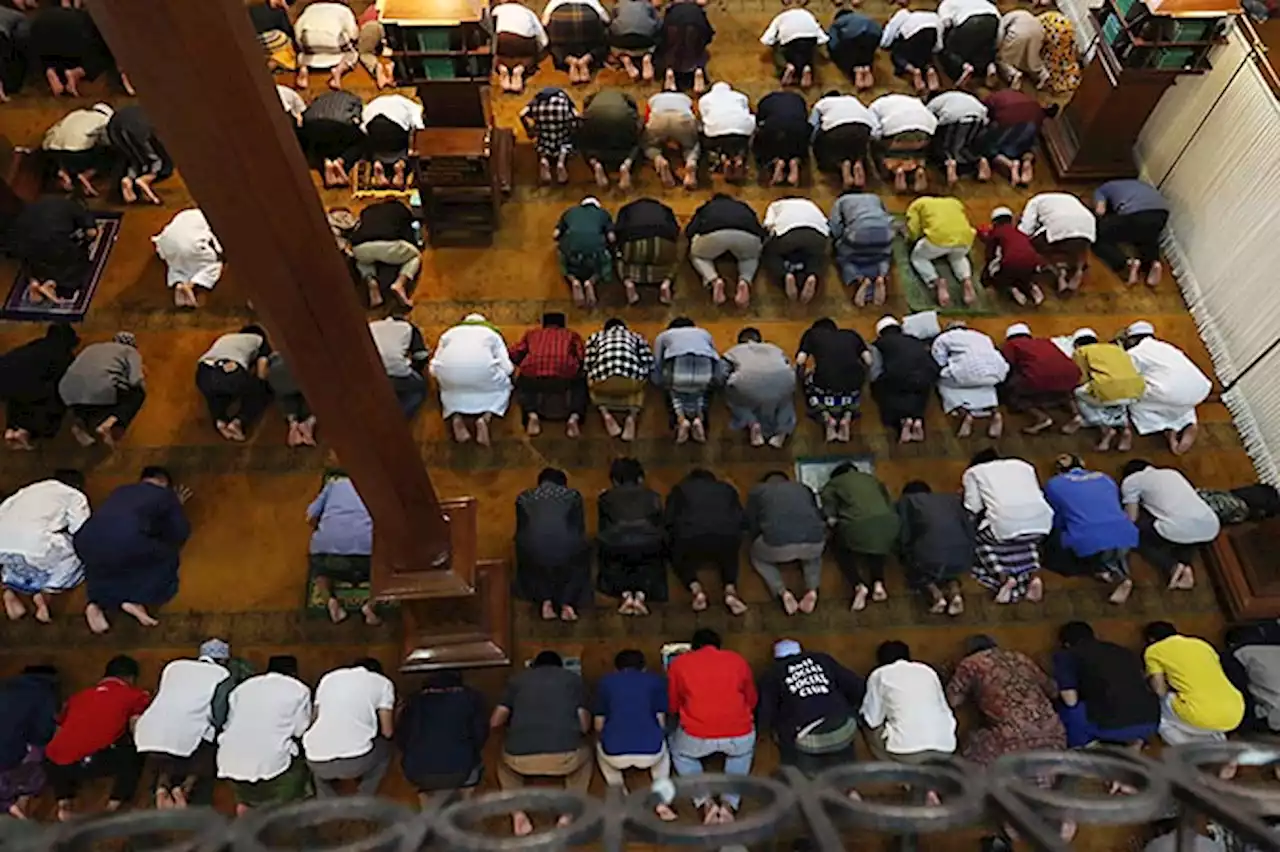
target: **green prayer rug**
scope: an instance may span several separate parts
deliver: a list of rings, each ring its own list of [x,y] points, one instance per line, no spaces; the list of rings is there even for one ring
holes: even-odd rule
[[[980,243],[976,240],[969,253],[977,299],[973,305],[967,306],[963,304],[961,284],[954,276],[948,264],[944,260],[935,263],[939,272],[947,282],[951,296],[951,305],[946,308],[939,308],[934,290],[925,286],[910,263],[910,247],[904,234],[905,226],[902,217],[895,217],[899,235],[895,237],[893,244],[894,274],[897,287],[904,296],[912,313],[936,310],[943,316],[988,316],[1000,313],[994,292],[982,286],[978,281],[985,264],[985,257]]]

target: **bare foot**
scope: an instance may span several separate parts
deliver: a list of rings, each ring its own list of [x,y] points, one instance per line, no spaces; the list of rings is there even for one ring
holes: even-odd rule
[[[805,614],[812,614],[816,608],[818,601],[818,594],[817,590],[808,590],[798,603],[799,611]]]
[[[635,305],[639,303],[640,298],[635,282],[626,279],[623,283],[625,296],[628,305]]]
[[[575,622],[578,620],[578,616],[574,607],[567,605],[563,605],[560,610],[560,620],[567,622]]]
[[[137,202],[137,195],[134,188],[134,183],[132,179],[128,177],[123,177],[120,182],[120,188],[122,197],[126,204],[131,204]]]
[[[541,434],[541,424],[538,415],[531,413],[528,416],[528,421],[526,427],[526,434],[531,437],[535,437]]]
[[[749,609],[736,593],[726,592],[724,599],[725,606],[733,616],[741,616]]]
[[[485,416],[477,417],[475,425],[475,437],[478,445],[486,447],[490,446],[490,438],[489,423]]]
[[[557,618],[557,614],[554,605],[551,601],[544,601],[541,606],[540,613],[542,619],[548,621],[554,620]]]
[[[672,288],[672,284],[670,280],[665,280],[661,282],[659,289],[659,301],[661,304],[668,305],[672,304],[673,297]]]
[[[71,424],[71,432],[76,442],[82,447],[86,447],[93,446],[96,442],[96,438],[78,423]]]
[[[121,610],[135,618],[142,626],[149,627],[154,627],[159,625],[159,621],[152,617],[144,606],[132,602],[121,604]]]
[[[1160,261],[1153,262],[1145,280],[1146,285],[1153,288],[1159,285],[1162,274],[1162,265]]]
[[[623,427],[620,439],[625,442],[630,442],[635,440],[637,423],[635,414],[628,414],[624,421]]]
[[[464,420],[459,416],[455,415],[450,420],[454,439],[459,443],[465,443],[471,440],[471,434],[467,428]]]
[[[514,835],[520,837],[527,836],[533,833],[534,827],[528,815],[523,812],[515,812],[512,816],[512,829]]]
[[[581,430],[580,423],[577,413],[570,416],[566,423],[565,430],[566,438],[575,439],[581,436]]]
[[[668,805],[662,804],[658,804],[655,808],[655,813],[659,819],[665,822],[675,821],[678,817],[676,813]]]
[[[694,612],[700,612],[705,611],[708,607],[708,599],[705,591],[699,588],[699,590],[693,593],[692,604],[692,608]]]
[[[987,432],[987,436],[993,439],[1001,437],[1003,430],[1003,416],[1001,412],[997,411],[992,417],[991,422],[988,428]]]
[[[343,622],[348,617],[348,613],[336,597],[330,597],[326,604],[329,617],[332,623],[337,624]]]
[[[6,588],[3,592],[3,604],[5,612],[8,618],[15,621],[24,617],[27,611],[25,606],[19,597],[12,591]]]
[[[86,606],[84,612],[85,618],[90,630],[95,634],[103,634],[107,632],[110,627],[109,623],[101,609],[97,604],[91,603]]]
[[[608,175],[603,166],[599,161],[593,161],[592,166],[593,175],[599,188],[607,188],[609,185]]]
[[[799,300],[801,304],[809,304],[816,294],[817,280],[816,275],[809,275],[806,278],[799,294]]]
[[[887,600],[888,596],[887,590],[882,581],[876,581],[873,583],[872,594],[872,600],[875,602],[882,602]]]
[[[706,443],[706,436],[704,424],[700,418],[695,418],[690,424],[690,435],[693,440],[698,443]]]
[[[963,614],[965,607],[963,596],[955,595],[952,598],[947,608],[947,615],[954,617]]]
[[[784,590],[780,597],[784,611],[788,616],[793,615],[799,610],[799,605],[792,592],[788,590]]]
[[[800,86],[803,88],[809,88],[813,85],[814,79],[813,71],[811,66],[805,66],[802,70],[800,81]]]
[[[1034,602],[1040,602],[1044,596],[1044,592],[1043,581],[1038,577],[1033,577],[1029,582],[1026,593],[1027,600]]]
[[[1131,451],[1133,442],[1133,434],[1131,428],[1126,425],[1120,433],[1120,439],[1116,447],[1117,451],[1124,453]]]
[[[865,585],[860,585],[856,587],[850,608],[851,612],[859,612],[866,608],[869,591]]]
[[[1126,579],[1117,586],[1108,599],[1110,603],[1117,605],[1121,605],[1127,602],[1132,592],[1133,587],[1133,583],[1131,579]]]
[[[366,626],[375,627],[383,624],[383,620],[378,614],[372,602],[366,602],[361,608],[361,612]]]
[[[956,434],[956,438],[968,438],[972,433],[974,423],[974,419],[971,414],[965,413]]]
[[[994,599],[996,604],[1008,604],[1012,602],[1014,592],[1016,588],[1016,580],[1010,578],[1004,582],[998,591]]]
[[[48,599],[46,595],[42,593],[36,593],[33,597],[33,603],[35,607],[34,617],[37,622],[45,624],[51,623],[52,619],[48,604]]]
[[[607,434],[612,438],[616,438],[620,436],[622,432],[621,427],[612,413],[606,410],[601,410],[601,418]]]

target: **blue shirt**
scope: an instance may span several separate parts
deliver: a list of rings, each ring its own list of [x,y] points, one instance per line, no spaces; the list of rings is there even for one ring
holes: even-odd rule
[[[55,718],[60,708],[54,678],[45,675],[23,674],[0,682],[0,772],[6,772],[17,767],[26,756],[29,747],[43,747],[51,740],[56,729]]]
[[[1109,212],[1124,215],[1148,211],[1169,211],[1168,203],[1157,189],[1142,181],[1134,179],[1119,179],[1105,182],[1094,192],[1095,203],[1105,202]]]
[[[1078,468],[1052,477],[1045,486],[1044,493],[1054,513],[1054,528],[1060,531],[1062,544],[1078,556],[1087,557],[1108,549],[1137,547],[1138,531],[1136,525],[1127,517],[1121,504],[1119,488],[1113,479],[1103,473]]]
[[[314,521],[318,519],[318,525],[311,537],[309,552],[313,554],[357,555],[371,555],[373,526],[371,517],[350,479],[343,477],[326,482],[320,493],[307,509],[307,519]]]
[[[829,39],[828,50],[833,53],[843,44],[864,35],[873,37],[877,45],[882,35],[882,27],[878,22],[863,14],[851,11],[847,14],[841,15],[834,21],[828,32]]]
[[[666,684],[663,677],[654,673],[632,670],[623,670],[606,675],[598,684],[595,697],[594,715],[605,720],[600,736],[601,747],[607,755],[647,755],[660,753],[664,744],[664,732],[657,720],[657,714],[667,712],[668,705]]]

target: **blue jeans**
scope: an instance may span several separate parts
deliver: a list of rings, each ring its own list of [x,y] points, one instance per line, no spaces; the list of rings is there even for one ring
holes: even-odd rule
[[[724,772],[729,775],[749,775],[752,765],[756,735],[754,730],[747,734],[735,737],[705,739],[689,735],[682,727],[670,736],[669,746],[674,767],[678,776],[691,776],[703,773],[702,759],[717,754],[725,755]],[[740,803],[740,795],[727,794],[721,797],[725,805],[736,811]],[[694,799],[695,806],[702,807],[710,801],[709,795]]]
[[[402,411],[407,419],[411,419],[425,401],[428,389],[426,381],[420,374],[412,373],[406,376],[391,377],[392,386]]]

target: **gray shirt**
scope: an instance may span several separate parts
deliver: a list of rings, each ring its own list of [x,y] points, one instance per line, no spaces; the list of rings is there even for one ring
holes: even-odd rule
[[[247,369],[251,368],[265,342],[261,335],[250,333],[230,333],[219,337],[210,348],[201,357],[199,361],[212,364],[221,361],[232,361]]]
[[[760,536],[766,546],[777,547],[799,544],[811,544],[824,542],[826,537],[826,523],[818,505],[816,494],[804,484],[789,480],[777,479],[755,485],[749,493],[745,510],[751,539]]]
[[[369,327],[375,345],[388,376],[402,378],[407,377],[416,372],[414,368],[415,362],[421,362],[429,358],[429,353],[421,340],[421,335],[413,324],[403,319],[390,317],[370,322]]]
[[[89,344],[77,356],[59,382],[58,389],[63,402],[69,405],[110,405],[116,403],[118,391],[143,385],[143,369],[142,360],[136,348],[112,341]]]
[[[520,671],[508,681],[499,704],[508,708],[511,714],[505,738],[504,752],[515,755],[556,754],[576,751],[582,744],[583,736],[578,709],[586,706],[585,688],[581,676],[563,668],[552,666],[541,666]]]
[[[878,196],[868,193],[845,193],[835,202],[829,220],[830,231],[834,240],[855,243],[859,234],[875,229],[886,238],[891,236],[892,221]]]
[[[1248,676],[1248,692],[1254,700],[1254,710],[1256,718],[1263,719],[1273,732],[1280,732],[1280,646],[1268,645],[1247,645],[1236,650],[1233,655],[1244,668]]]
[[[1134,179],[1119,179],[1105,182],[1094,192],[1095,203],[1106,202],[1108,212],[1124,215],[1147,211],[1169,211],[1168,203],[1157,189],[1142,181]]]
[[[612,22],[609,27],[611,35],[616,36],[635,35],[649,37],[656,35],[660,25],[657,13],[650,0],[622,0],[614,6]]]
[[[726,386],[728,394],[750,405],[761,405],[774,402],[793,395],[796,379],[794,369],[783,350],[771,343],[763,342],[739,343],[725,352],[724,357],[731,370]]]

